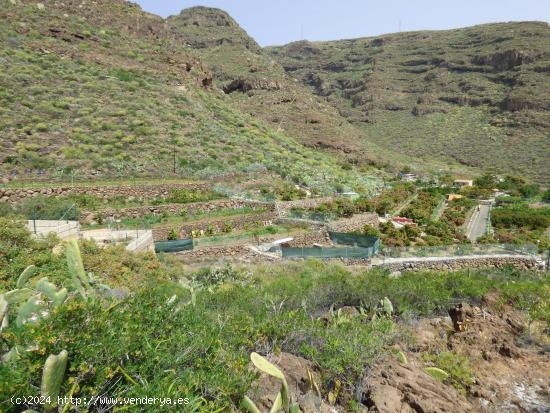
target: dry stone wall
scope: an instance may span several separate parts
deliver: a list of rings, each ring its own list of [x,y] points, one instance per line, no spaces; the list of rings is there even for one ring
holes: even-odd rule
[[[251,251],[241,244],[236,246],[222,246],[199,249],[197,249],[190,251],[185,251],[177,253],[176,255],[186,260],[195,260],[203,258],[216,258],[225,259],[245,256],[247,255],[251,255]]]
[[[190,237],[193,231],[203,231],[206,233],[212,227],[214,234],[218,234],[223,233],[224,228],[228,225],[234,230],[243,230],[258,223],[263,226],[271,225],[275,220],[277,216],[274,211],[257,214],[249,214],[232,217],[224,217],[195,222],[191,222],[182,224],[163,227],[158,227],[153,229],[153,233],[155,241],[162,240],[166,240],[172,228],[176,230],[180,238],[185,238]]]
[[[211,184],[204,182],[198,182],[194,183],[179,183],[147,185],[121,185],[90,187],[73,187],[69,186],[46,188],[0,188],[0,201],[13,204],[26,199],[41,195],[46,196],[66,196],[75,194],[82,195],[92,195],[101,198],[110,198],[120,196],[132,199],[145,199],[162,198],[166,197],[171,189],[207,190],[211,188]]]
[[[212,201],[191,203],[187,204],[172,204],[153,206],[136,207],[117,209],[113,208],[109,209],[105,209],[95,212],[83,212],[80,219],[85,222],[90,222],[96,220],[98,216],[104,218],[112,218],[116,219],[129,218],[140,218],[149,215],[158,215],[165,214],[172,215],[205,213],[220,210],[234,210],[247,207],[257,210],[274,210],[274,204],[236,199],[222,199]]]
[[[342,232],[346,233],[356,231],[361,231],[366,225],[370,225],[377,228],[379,223],[378,219],[378,215],[374,213],[364,213],[355,215],[349,218],[343,218],[331,223],[329,227],[331,231],[338,232]]]
[[[289,247],[310,247],[316,244],[324,246],[329,246],[333,245],[325,228],[320,230],[308,233],[299,234],[293,237],[294,239],[290,242],[288,244]]]
[[[292,209],[296,208],[307,209],[311,209],[316,208],[322,204],[332,201],[332,197],[325,197],[323,198],[309,198],[300,200],[290,201],[280,201],[276,203],[277,210],[281,216],[287,215]]]
[[[458,257],[440,260],[406,261],[381,263],[379,266],[388,269],[393,272],[400,271],[418,271],[423,270],[446,271],[455,271],[467,268],[502,268],[508,266],[512,266],[516,268],[528,270],[537,268],[538,264],[535,258],[531,257],[510,256],[492,257],[475,257]]]

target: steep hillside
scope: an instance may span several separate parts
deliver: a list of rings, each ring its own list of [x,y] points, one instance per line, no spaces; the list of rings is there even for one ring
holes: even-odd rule
[[[305,147],[290,136],[239,110],[227,96],[213,86],[210,72],[178,32],[160,18],[143,12],[139,7],[121,0],[63,1],[36,2],[16,0],[0,0],[0,170],[3,176],[23,177],[62,174],[134,176],[171,173],[175,156],[178,174],[185,176],[204,176],[262,168],[267,168],[290,180],[325,191],[333,190],[337,186],[372,187],[372,180],[350,169],[335,157]]]
[[[167,22],[197,53],[213,72],[214,84],[222,89],[230,101],[249,114],[267,121],[278,130],[284,130],[310,147],[327,149],[355,161],[365,160],[368,154],[363,143],[364,133],[351,126],[331,105],[314,95],[309,89],[286,74],[282,66],[267,55],[247,33],[223,10],[203,7],[193,7],[182,11],[179,15],[168,17]]]
[[[434,161],[456,162],[467,166],[489,168],[531,176],[541,182],[548,182],[550,178],[549,130],[550,126],[550,27],[546,23],[526,22],[483,25],[458,30],[400,33],[371,38],[325,42],[296,42],[283,47],[267,48],[268,52],[284,66],[285,70],[339,110],[343,116],[367,133],[368,141],[382,147],[410,157]]]

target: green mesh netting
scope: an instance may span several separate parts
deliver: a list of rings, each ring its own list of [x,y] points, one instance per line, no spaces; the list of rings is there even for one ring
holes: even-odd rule
[[[168,252],[177,252],[182,251],[193,250],[193,238],[188,238],[190,239],[159,241],[155,242],[155,253]]]

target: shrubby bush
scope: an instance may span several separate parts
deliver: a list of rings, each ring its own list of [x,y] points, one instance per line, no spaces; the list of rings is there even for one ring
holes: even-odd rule
[[[182,189],[171,189],[167,198],[166,197],[166,202],[171,203],[180,203],[182,204],[194,202],[201,202],[219,198],[223,197],[221,195],[210,191],[198,190],[193,190],[181,188]],[[156,203],[161,203],[158,199]]]
[[[546,228],[550,226],[550,208],[531,208],[523,206],[518,207],[502,208],[493,209],[491,215],[491,220],[493,225],[498,228],[522,227],[534,230],[541,228]]]
[[[75,208],[75,203],[69,199],[65,198],[48,197],[41,195],[26,199],[16,206],[16,212],[22,215],[28,219],[49,220],[57,220],[62,219],[75,220],[79,220],[78,212],[78,208]]]

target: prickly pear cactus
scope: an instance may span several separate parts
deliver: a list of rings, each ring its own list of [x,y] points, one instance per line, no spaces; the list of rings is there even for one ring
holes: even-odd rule
[[[0,296],[0,332],[6,328],[8,327],[9,323],[8,314],[9,306],[8,302],[5,297],[3,293]]]
[[[72,240],[67,242],[66,249],[66,255],[68,268],[75,288],[83,297],[86,297],[86,290],[88,290],[90,286],[89,283],[89,278],[85,272],[80,251],[78,244],[76,240]]]
[[[16,320],[16,325],[20,326],[28,322],[33,320],[34,318],[38,319],[42,310],[44,310],[44,304],[39,300],[39,295],[35,295],[30,297],[26,302],[19,307],[18,314]]]
[[[30,278],[34,275],[36,271],[36,267],[34,265],[30,265],[21,273],[17,281],[16,286],[19,289],[23,288],[27,283]]]
[[[299,406],[295,403],[292,402],[289,392],[288,384],[283,372],[279,368],[257,353],[253,352],[250,357],[252,362],[256,368],[265,373],[280,380],[282,385],[281,390],[278,394],[271,409],[271,412],[278,412],[282,411],[291,413],[295,413],[299,412]],[[255,413],[259,412],[258,408],[249,398],[245,396],[241,403],[241,407],[251,413]]]
[[[17,289],[9,291],[10,292],[5,293],[5,297],[9,304],[17,304],[23,302],[27,300],[32,296],[34,292],[32,289],[28,288],[20,288],[22,289]]]
[[[54,284],[49,282],[47,278],[41,278],[36,285],[36,289],[41,292],[48,297],[48,299],[52,301],[55,307],[57,307],[64,303],[64,302],[67,297],[67,289],[65,288],[58,290]]]
[[[43,371],[41,387],[41,395],[45,398],[50,398],[50,404],[45,404],[45,411],[51,411],[56,407],[57,401],[67,365],[68,359],[68,352],[64,350],[57,355],[50,355],[46,360]]]
[[[384,313],[389,317],[391,317],[394,311],[393,306],[390,300],[386,297],[385,296],[383,300],[381,300],[381,306]]]

